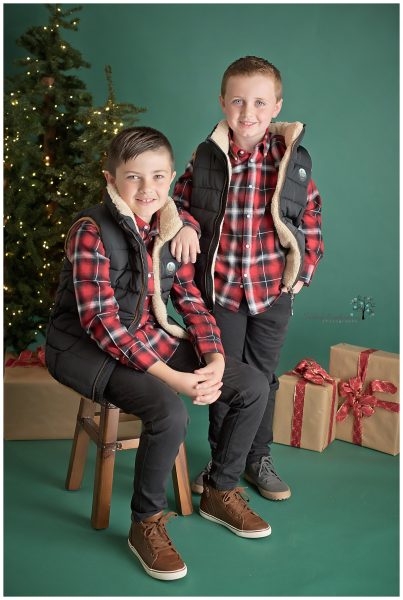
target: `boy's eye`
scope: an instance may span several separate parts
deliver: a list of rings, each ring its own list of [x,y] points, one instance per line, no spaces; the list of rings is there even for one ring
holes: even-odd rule
[[[260,100],[257,100],[256,103],[257,106],[264,106],[265,104],[266,103]]]
[[[164,179],[164,175],[160,174],[158,174],[154,177],[157,179]]]
[[[134,175],[129,175],[128,174],[127,179],[133,179],[131,180],[135,179],[138,179],[138,176]]]
[[[240,105],[242,102],[242,100],[240,99],[235,99],[231,102],[236,105]]]

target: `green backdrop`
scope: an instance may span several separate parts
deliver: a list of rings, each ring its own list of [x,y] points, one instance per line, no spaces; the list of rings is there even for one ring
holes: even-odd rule
[[[68,32],[65,36],[91,64],[91,69],[79,73],[99,104],[107,97],[103,70],[105,63],[112,66],[117,99],[148,108],[139,123],[161,129],[170,138],[176,152],[178,175],[182,172],[191,152],[221,117],[218,100],[222,72],[236,58],[249,54],[264,56],[280,69],[284,82],[284,104],[278,120],[303,122],[307,124],[305,142],[313,159],[313,176],[323,197],[323,225],[325,253],[310,288],[304,288],[297,299],[278,373],[292,366],[304,356],[311,356],[327,367],[330,344],[344,342],[398,352],[398,209],[398,83],[399,5],[217,4],[212,5],[146,4],[85,4],[78,15],[81,21],[78,33]],[[13,59],[24,54],[14,41],[28,26],[42,23],[48,18],[44,5],[8,4],[4,7],[5,75],[14,73]],[[358,321],[351,321],[351,299],[358,294],[372,296],[376,304],[374,318]]]

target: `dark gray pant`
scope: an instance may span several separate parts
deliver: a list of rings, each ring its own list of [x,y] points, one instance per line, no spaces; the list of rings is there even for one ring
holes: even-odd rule
[[[135,459],[134,491],[131,503],[133,519],[140,521],[166,508],[166,486],[180,445],[185,438],[188,419],[187,410],[182,400],[174,390],[153,375],[139,372],[122,365],[117,365],[105,389],[105,398],[123,411],[140,416],[144,427]],[[212,484],[219,489],[230,489],[236,486],[245,466],[247,456],[265,411],[269,387],[266,377],[254,368],[228,357],[226,361],[220,404],[227,407],[226,414],[210,433],[213,440],[212,449],[213,464],[211,474]],[[168,364],[178,371],[191,372],[201,366],[191,343],[183,340]],[[214,414],[215,403],[210,406],[210,414]]]
[[[247,304],[244,298],[237,313],[228,310],[216,304],[214,314],[217,324],[221,331],[221,336],[226,355],[231,356],[260,370],[267,378],[270,385],[270,392],[266,400],[266,409],[247,458],[248,464],[258,461],[260,457],[270,454],[269,446],[273,440],[273,417],[276,391],[279,385],[275,372],[279,362],[281,349],[284,343],[291,312],[291,296],[287,293],[282,293],[272,306],[266,311],[257,315],[250,315]],[[225,417],[227,406],[218,400],[215,407],[216,428],[220,428],[220,423]]]

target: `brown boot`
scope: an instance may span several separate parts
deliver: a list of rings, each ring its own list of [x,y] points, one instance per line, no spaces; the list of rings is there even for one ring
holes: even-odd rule
[[[140,522],[132,522],[131,528],[129,533],[128,544],[133,553],[136,555],[146,572],[152,577],[161,580],[175,580],[184,577],[187,573],[187,567],[175,549],[170,539],[166,530],[165,525],[171,516],[177,516],[176,513],[170,512],[164,515],[162,511]]]
[[[243,488],[234,488],[230,490],[222,491],[213,488],[205,479],[203,493],[201,499],[199,512],[204,518],[220,524],[226,527],[238,536],[248,538],[257,538],[269,536],[271,533],[271,529],[270,525],[248,507],[247,501],[241,494]]]

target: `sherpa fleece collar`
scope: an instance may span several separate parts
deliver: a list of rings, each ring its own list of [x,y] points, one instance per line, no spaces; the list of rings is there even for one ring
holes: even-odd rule
[[[163,207],[159,211],[159,231],[158,235],[163,243],[172,239],[183,226],[183,225],[174,202],[169,196],[167,201]],[[118,212],[122,215],[130,218],[133,222],[136,231],[138,232],[138,229],[136,221],[131,210],[127,204],[120,196],[115,186],[108,184],[107,187],[107,191],[111,200]]]
[[[277,122],[275,123],[271,123],[268,128],[270,133],[284,136],[286,146],[289,147],[298,139],[303,129],[303,123],[299,122],[287,123],[289,122]],[[228,154],[229,148],[229,127],[226,120],[222,120],[217,125],[210,136],[210,137],[222,150],[226,154]]]

